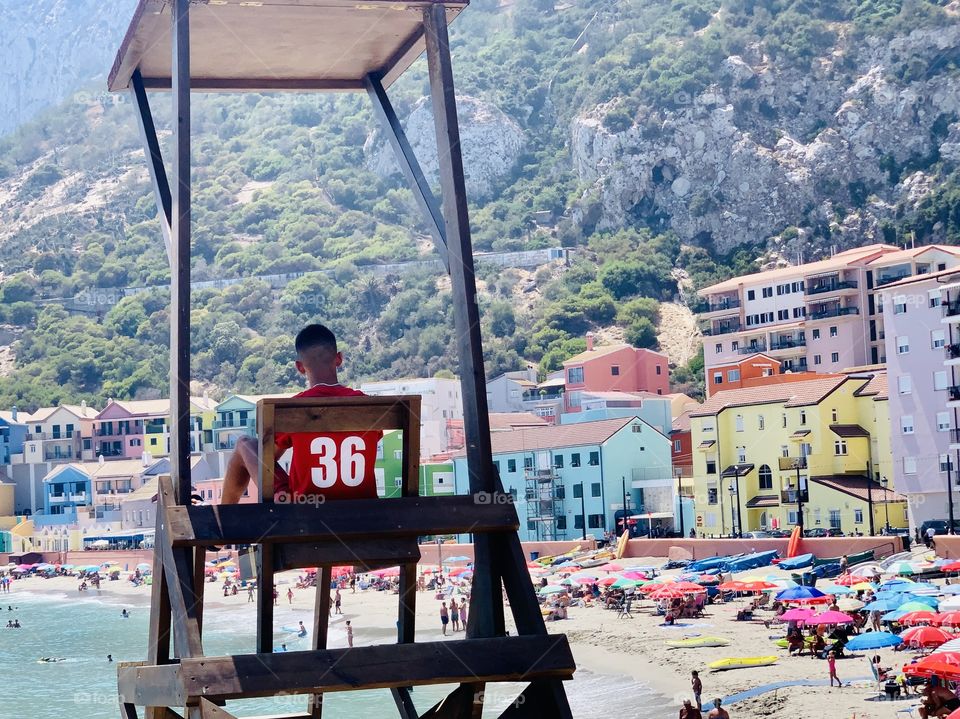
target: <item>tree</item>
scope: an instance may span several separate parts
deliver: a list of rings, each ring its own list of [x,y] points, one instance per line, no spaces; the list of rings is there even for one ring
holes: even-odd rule
[[[2,284],[3,301],[8,304],[17,302],[33,300],[35,294],[36,282],[31,276],[25,273],[19,273],[11,277]]]
[[[512,305],[506,302],[493,302],[488,309],[488,315],[490,319],[490,327],[491,331],[495,337],[507,337],[513,335],[516,330],[516,323]]]

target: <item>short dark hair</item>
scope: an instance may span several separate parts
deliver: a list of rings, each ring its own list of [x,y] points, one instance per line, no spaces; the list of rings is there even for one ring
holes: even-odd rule
[[[303,328],[297,335],[295,339],[295,347],[297,354],[316,347],[324,347],[334,354],[338,351],[336,339],[334,334],[330,329],[323,325],[319,324],[311,324]]]

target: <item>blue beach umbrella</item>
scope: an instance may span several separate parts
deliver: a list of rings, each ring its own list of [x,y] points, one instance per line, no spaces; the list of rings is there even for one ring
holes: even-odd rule
[[[908,613],[907,611],[895,610],[885,614],[881,616],[881,621],[898,621],[902,617]]]
[[[855,636],[846,644],[845,648],[853,651],[862,650],[872,650],[887,647],[897,646],[904,641],[898,636],[889,632],[869,632],[864,634]]]
[[[893,598],[883,599],[873,601],[867,604],[863,609],[866,611],[878,611],[887,612],[896,610],[902,602],[900,600]]]
[[[787,588],[776,595],[776,599],[781,600],[792,600],[796,601],[814,599],[825,596],[825,593],[813,587],[801,586]]]
[[[853,589],[841,585],[831,584],[825,584],[817,587],[826,594],[835,595],[845,595],[854,593]]]
[[[950,585],[947,585],[940,588],[941,594],[945,594],[952,595],[960,594],[960,584],[954,584]]]

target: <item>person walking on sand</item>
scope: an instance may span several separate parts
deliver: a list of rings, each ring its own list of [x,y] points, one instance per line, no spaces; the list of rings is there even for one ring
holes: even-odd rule
[[[277,588],[274,584],[272,595],[273,595],[273,602],[274,606],[278,606],[278,601],[279,593]]]
[[[446,634],[447,626],[449,622],[449,616],[446,602],[445,601],[441,603],[440,613],[440,617],[442,626],[442,633],[445,637]]]
[[[679,715],[679,719],[702,719],[702,715],[700,710],[693,706],[690,699],[683,699],[683,705],[680,710]]]
[[[460,620],[463,631],[466,631],[467,625],[467,599],[465,598],[461,600],[460,609]]]
[[[722,698],[714,698],[714,709],[711,710],[708,715],[708,719],[730,719],[729,713],[721,707],[722,702]]]
[[[342,599],[340,591],[338,587],[335,594],[335,613],[339,615],[343,613],[341,607]]]
[[[702,710],[702,703],[701,699],[702,689],[702,682],[698,675],[698,671],[695,670],[691,672],[691,684],[697,711]]]
[[[831,687],[833,686],[833,681],[836,680],[838,688],[843,686],[843,685],[836,672],[836,659],[834,651],[830,651],[827,656],[827,660]]]
[[[348,647],[353,648],[353,628],[350,620],[346,620],[346,630]]]
[[[292,588],[288,588],[287,595],[289,605],[293,603],[294,594]]]
[[[252,585],[248,587],[248,603],[254,602],[254,588]]]

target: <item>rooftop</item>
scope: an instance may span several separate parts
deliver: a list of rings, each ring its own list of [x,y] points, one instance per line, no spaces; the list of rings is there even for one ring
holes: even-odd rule
[[[906,501],[906,497],[892,490],[886,488],[879,483],[864,476],[830,475],[826,476],[815,476],[810,479],[819,484],[844,493],[863,501],[871,501],[879,503]]]
[[[691,413],[691,417],[707,416],[714,415],[730,407],[775,403],[783,403],[787,407],[797,407],[817,404],[850,378],[842,376],[822,376],[814,379],[777,384],[773,383],[759,386],[720,391],[705,401],[703,405]]]
[[[494,454],[518,453],[523,452],[581,446],[593,446],[601,444],[628,425],[638,420],[634,418],[619,418],[613,419],[554,426],[519,428],[508,431],[492,432],[491,439]],[[454,457],[465,457],[465,450],[459,450]]]
[[[489,413],[490,431],[503,431],[521,427],[533,427],[548,426],[546,420],[530,412],[513,412],[509,413]]]

